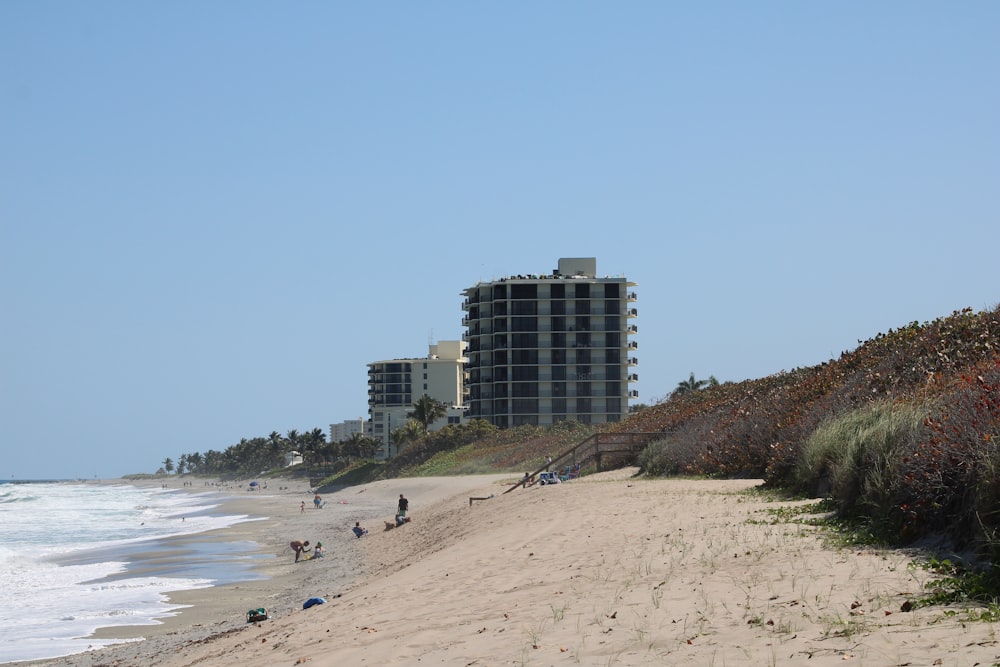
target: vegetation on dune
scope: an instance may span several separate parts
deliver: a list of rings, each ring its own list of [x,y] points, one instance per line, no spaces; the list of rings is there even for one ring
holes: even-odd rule
[[[887,540],[909,542],[931,534],[948,537],[954,543],[992,556],[1000,539],[1000,308],[975,314],[970,308],[925,324],[914,323],[875,337],[833,361],[764,378],[673,394],[669,400],[636,413],[613,429],[660,432],[664,436],[639,457],[643,470],[656,474],[687,474],[724,477],[760,476],[768,485],[808,493],[829,493],[843,516],[862,521]]]

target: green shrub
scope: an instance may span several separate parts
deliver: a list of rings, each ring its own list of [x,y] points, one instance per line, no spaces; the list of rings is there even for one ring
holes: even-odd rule
[[[667,438],[652,441],[640,454],[638,458],[638,463],[642,473],[653,476],[663,476],[677,473],[676,462],[670,459],[670,442]]]
[[[910,449],[917,438],[928,411],[927,406],[919,403],[904,403],[882,400],[826,420],[808,438],[800,454],[795,476],[796,484],[800,491],[820,495],[829,495],[837,502],[842,514],[867,518],[878,524],[898,521],[898,514],[895,510],[901,477],[898,471],[904,453]]]

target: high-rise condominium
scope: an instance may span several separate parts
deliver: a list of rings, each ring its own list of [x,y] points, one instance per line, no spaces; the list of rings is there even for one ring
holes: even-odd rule
[[[464,290],[464,338],[468,343],[466,368],[468,401],[467,419],[481,418],[503,428],[525,424],[545,425],[570,419],[585,423],[619,422],[627,413],[629,399],[639,396],[628,384],[637,381],[637,342],[628,338],[638,330],[632,319],[636,317],[634,285],[624,277],[597,277],[596,258],[561,258],[555,271],[546,275],[516,275],[474,285]]]

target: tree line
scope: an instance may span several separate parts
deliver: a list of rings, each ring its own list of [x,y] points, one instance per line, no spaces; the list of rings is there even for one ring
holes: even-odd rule
[[[177,459],[166,458],[157,472],[163,474],[252,475],[286,466],[286,456],[293,451],[300,454],[306,467],[329,465],[356,460],[373,459],[382,441],[358,432],[343,441],[329,441],[323,428],[314,428],[303,432],[293,429],[282,435],[275,430],[265,437],[242,438],[240,442],[220,451],[214,450],[181,454]],[[447,414],[447,406],[425,395],[412,404],[412,410],[407,413],[408,420],[403,426],[391,432],[390,437],[396,447],[415,442],[426,435],[433,423]]]

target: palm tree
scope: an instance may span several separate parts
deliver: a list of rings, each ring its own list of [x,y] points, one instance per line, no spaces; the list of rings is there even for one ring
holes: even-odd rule
[[[168,474],[173,472],[174,468],[174,463],[172,459],[168,457],[164,459],[162,464],[164,469]]]
[[[693,371],[691,373],[689,379],[679,382],[677,387],[672,394],[678,396],[700,390],[709,382],[705,380],[697,380]]]
[[[403,445],[414,443],[427,433],[424,425],[416,419],[409,419],[402,427],[393,430],[390,435],[390,442],[395,445],[398,453]]]
[[[430,425],[447,414],[447,406],[441,402],[431,398],[426,394],[413,403],[413,410],[407,413],[407,418],[415,420],[421,424],[425,432],[429,429]]]
[[[355,456],[362,459],[373,458],[375,453],[380,443],[377,439],[368,437],[361,433],[353,433],[348,440],[343,443],[343,447],[347,456]]]

